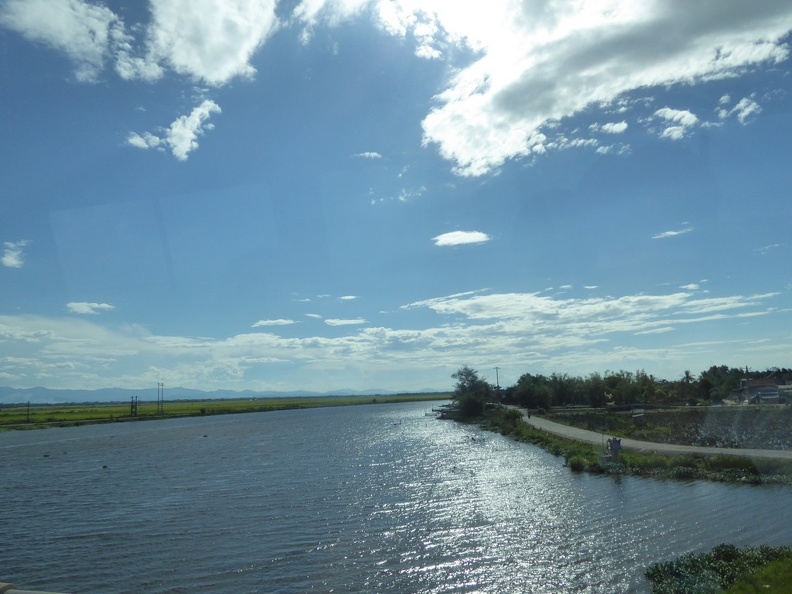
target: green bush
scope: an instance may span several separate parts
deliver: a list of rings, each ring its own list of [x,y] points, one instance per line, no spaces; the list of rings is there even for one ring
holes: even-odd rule
[[[652,583],[652,594],[703,594],[719,592],[745,580],[759,569],[775,562],[781,562],[781,567],[792,567],[792,550],[788,547],[748,547],[740,549],[730,544],[720,544],[707,553],[694,553],[683,556],[673,561],[654,564],[646,572],[646,576]],[[757,590],[772,594],[789,590],[765,590]],[[751,592],[754,590],[736,590],[733,592]]]

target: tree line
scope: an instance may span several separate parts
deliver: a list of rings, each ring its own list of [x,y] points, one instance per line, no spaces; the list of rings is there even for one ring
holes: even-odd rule
[[[559,373],[548,375],[524,373],[513,386],[502,388],[490,384],[476,370],[465,365],[451,376],[456,380],[454,397],[461,414],[468,417],[481,415],[488,403],[516,404],[530,409],[544,409],[572,405],[599,407],[612,403],[616,405],[645,404],[690,404],[719,402],[734,395],[740,387],[741,380],[771,378],[778,384],[792,382],[792,369],[776,368],[760,371],[724,366],[713,366],[695,376],[688,369],[676,380],[671,381],[657,378],[643,370],[592,373],[585,377]]]

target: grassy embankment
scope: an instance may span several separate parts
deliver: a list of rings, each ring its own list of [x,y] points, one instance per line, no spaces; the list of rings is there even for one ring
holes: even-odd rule
[[[641,475],[672,479],[700,479],[724,482],[739,482],[757,484],[778,483],[792,485],[792,463],[781,460],[756,460],[727,455],[717,456],[643,454],[623,451],[618,462],[602,463],[600,456],[604,453],[600,447],[558,437],[534,428],[521,420],[521,413],[511,409],[498,409],[481,420],[483,428],[503,434],[519,441],[535,444],[555,455],[563,457],[567,466],[574,471],[586,471],[596,473]],[[684,419],[676,420],[679,427],[685,426]],[[770,411],[762,414],[774,416],[779,413]],[[625,433],[606,432],[627,437]],[[683,415],[688,414],[683,412],[674,414]],[[610,413],[598,413],[606,416]],[[644,440],[649,437],[644,433]]]
[[[152,420],[179,417],[271,411],[310,408],[361,405],[366,404],[412,402],[442,400],[450,399],[450,394],[438,393],[421,394],[378,395],[374,396],[337,396],[212,400],[181,400],[163,402],[162,411],[158,411],[156,402],[139,402],[136,416],[130,415],[131,403],[90,403],[47,405],[5,405],[0,408],[0,430],[36,429],[56,426],[61,427],[98,423]]]
[[[741,549],[731,545],[723,544],[716,547],[711,552],[687,554],[673,561],[654,564],[645,573],[652,584],[652,594],[714,594],[718,593],[733,594],[789,594],[792,581],[792,547],[746,547]]]

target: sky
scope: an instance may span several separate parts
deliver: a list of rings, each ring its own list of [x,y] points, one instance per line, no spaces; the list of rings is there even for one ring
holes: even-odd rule
[[[71,389],[175,387],[264,391],[451,390],[453,371],[468,364],[493,383],[513,385],[523,373],[578,375],[640,369],[668,381],[721,364],[758,370],[792,366],[792,200],[792,4],[778,0],[652,0],[451,2],[436,0],[0,0],[0,386]]]

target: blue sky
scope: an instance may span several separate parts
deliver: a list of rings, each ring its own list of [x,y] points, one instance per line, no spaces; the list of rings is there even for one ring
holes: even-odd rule
[[[663,2],[456,2],[392,0],[157,0],[135,3],[93,0],[0,0],[0,386],[75,388],[178,386],[210,390],[418,390],[451,388],[451,374],[465,363],[508,386],[524,372],[573,374],[640,369],[670,380],[720,364],[758,369],[792,365],[790,209],[792,114],[792,6],[780,1]]]

